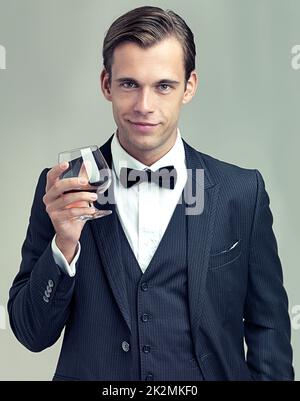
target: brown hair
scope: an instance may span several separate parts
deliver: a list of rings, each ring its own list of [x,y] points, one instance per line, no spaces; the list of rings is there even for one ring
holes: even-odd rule
[[[109,74],[111,80],[111,69],[113,62],[113,54],[116,47],[123,42],[133,42],[143,48],[147,48],[152,46],[166,38],[172,36],[176,38],[182,45],[184,56],[185,78],[187,83],[191,73],[195,68],[195,61],[196,51],[193,34],[191,30],[180,16],[170,10],[165,11],[161,8],[149,6],[143,6],[132,10],[117,18],[112,24],[106,34],[103,45],[103,63],[106,70]]]

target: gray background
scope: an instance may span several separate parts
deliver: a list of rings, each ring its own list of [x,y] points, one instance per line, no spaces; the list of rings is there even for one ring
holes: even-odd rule
[[[7,48],[6,70],[0,70],[0,114],[1,234],[0,306],[1,318],[0,341],[0,379],[50,380],[54,372],[61,342],[39,354],[31,353],[18,343],[9,328],[7,315],[2,315],[8,296],[8,290],[20,264],[20,249],[25,236],[34,191],[39,174],[44,167],[56,164],[58,151],[89,144],[102,144],[112,133],[115,127],[111,112],[111,105],[103,99],[99,86],[99,73],[102,67],[101,50],[104,35],[113,19],[132,8],[147,4],[142,1],[62,0],[0,0],[0,44]],[[299,380],[300,360],[300,313],[291,309],[300,305],[299,282],[299,205],[298,155],[300,143],[298,129],[300,82],[300,71],[291,68],[292,47],[300,43],[300,0],[175,0],[170,1],[153,1],[149,4],[172,9],[184,17],[194,33],[197,47],[197,68],[199,72],[200,84],[196,98],[184,108],[180,125],[182,136],[193,146],[220,159],[246,167],[259,169],[265,180],[274,218],[274,229],[278,240],[280,256],[283,264],[285,285],[289,295],[296,376]]]

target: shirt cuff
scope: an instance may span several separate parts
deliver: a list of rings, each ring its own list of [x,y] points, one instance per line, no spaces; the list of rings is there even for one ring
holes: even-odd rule
[[[77,247],[76,253],[70,265],[69,263],[68,263],[63,254],[57,246],[55,241],[56,235],[55,235],[52,241],[51,245],[53,256],[55,262],[62,271],[67,274],[71,277],[75,276],[76,272],[76,266],[75,266],[80,254],[81,249],[80,242],[78,242]]]

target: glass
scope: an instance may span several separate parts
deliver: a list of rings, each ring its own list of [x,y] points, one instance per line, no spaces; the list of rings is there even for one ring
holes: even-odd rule
[[[99,194],[103,193],[107,190],[111,183],[111,172],[107,163],[101,151],[96,145],[89,146],[67,151],[60,152],[58,156],[58,163],[69,162],[69,167],[61,174],[60,179],[63,179],[77,177],[82,177],[88,180],[88,187],[81,190],[72,190],[67,192],[71,193],[84,191],[93,192]],[[83,215],[76,218],[82,221],[91,220],[103,217],[112,213],[112,210],[101,210],[97,209],[93,215]],[[90,207],[95,207],[96,200],[94,203],[89,202]],[[76,202],[70,206],[76,207]]]

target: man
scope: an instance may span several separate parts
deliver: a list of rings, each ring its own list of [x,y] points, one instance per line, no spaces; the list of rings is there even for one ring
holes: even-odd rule
[[[39,352],[55,343],[65,327],[63,344],[54,380],[292,380],[293,374],[287,297],[283,286],[282,271],[272,227],[272,217],[262,177],[257,170],[248,170],[220,161],[193,149],[181,137],[178,126],[181,107],[190,101],[196,92],[195,47],[192,33],[182,18],[172,12],[153,7],[141,7],[127,13],[116,20],[107,32],[103,46],[104,69],[101,75],[101,85],[105,98],[111,102],[117,131],[101,149],[112,170],[115,203],[103,206],[114,211],[111,215],[86,222],[73,219],[81,215],[94,213],[87,203],[96,199],[88,192],[65,192],[86,187],[86,183],[74,178],[59,180],[59,176],[69,166],[62,164],[43,171],[38,182],[26,239],[23,245],[21,267],[11,289],[8,307],[12,329],[21,343],[34,352]],[[157,182],[140,182],[134,185],[121,179],[123,162],[131,169],[156,171],[170,165],[176,173],[174,187],[165,188]],[[192,184],[198,184],[197,171],[204,171],[203,195],[204,207],[200,214],[187,213],[186,201],[179,202],[189,181],[188,171],[192,172]],[[244,350],[244,339],[247,345],[246,356]],[[67,207],[77,201],[77,207]]]

